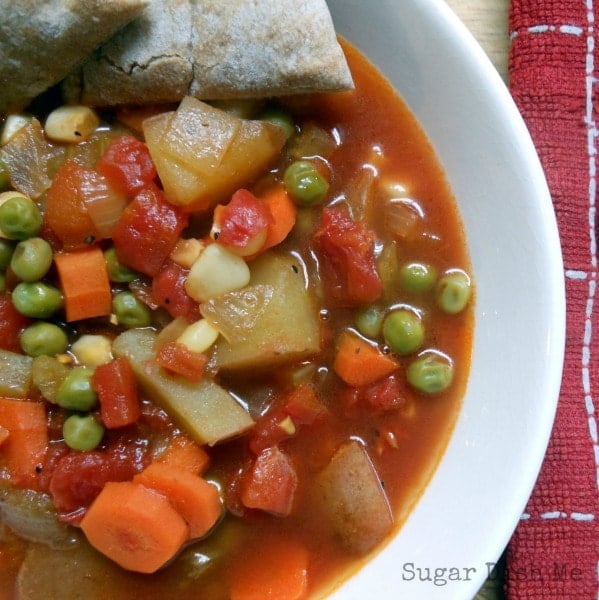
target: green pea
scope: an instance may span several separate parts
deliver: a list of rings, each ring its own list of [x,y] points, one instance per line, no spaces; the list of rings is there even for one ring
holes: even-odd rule
[[[72,368],[60,384],[56,393],[56,403],[63,408],[71,410],[82,411],[87,411],[93,409],[97,404],[98,399],[95,391],[93,388],[91,379],[93,375],[93,370],[89,368],[81,366],[77,366]]]
[[[303,205],[309,206],[320,203],[325,197],[328,191],[329,185],[328,181],[323,177],[312,163],[304,160],[300,160],[292,163],[286,170],[284,174],[284,183],[287,190],[296,201]]]
[[[407,371],[407,381],[417,390],[429,394],[440,392],[445,390],[450,386],[453,379],[454,369],[453,365],[450,359],[444,355],[436,352],[426,352],[408,366]]]
[[[5,270],[9,267],[12,256],[15,246],[15,242],[4,238],[0,238],[0,270]]]
[[[37,321],[22,332],[20,338],[21,349],[29,356],[34,357],[45,355],[50,356],[54,356],[65,352],[68,345],[68,338],[65,332],[58,326],[54,324],[42,321]]]
[[[471,281],[469,277],[464,271],[455,269],[447,272],[439,279],[436,290],[436,300],[439,307],[445,312],[449,314],[457,314],[466,308],[470,299],[472,290]]]
[[[38,207],[31,199],[17,195],[9,199],[0,206],[0,229],[10,238],[21,240],[36,236],[41,229],[43,223],[41,214]]]
[[[125,265],[119,261],[114,247],[111,247],[104,252],[105,260],[110,281],[121,283],[127,283],[132,281],[139,277],[139,273],[130,269]]]
[[[145,327],[150,325],[152,313],[148,306],[138,299],[133,293],[125,291],[119,293],[114,296],[112,304],[113,310],[117,318],[119,324],[132,328],[137,327]]]
[[[53,257],[53,253],[52,248],[46,240],[38,237],[33,237],[18,243],[12,255],[10,266],[12,270],[19,279],[28,282],[34,282],[44,277],[52,265]]]
[[[402,266],[399,274],[401,286],[410,293],[419,294],[425,293],[433,287],[437,278],[437,272],[435,268],[425,263],[413,262]]]
[[[420,348],[424,340],[424,329],[419,315],[413,310],[401,308],[391,311],[385,318],[383,322],[383,334],[385,341],[392,351],[400,355],[405,355],[414,352]]]
[[[20,282],[14,289],[12,293],[12,302],[17,311],[26,316],[34,318],[45,319],[50,317],[63,306],[63,297],[61,292],[55,287],[45,283],[39,282]]]
[[[270,122],[282,128],[284,132],[286,141],[292,136],[295,131],[295,124],[290,114],[279,107],[269,107],[260,115],[260,119],[264,121]]]
[[[355,317],[356,326],[359,332],[363,335],[370,338],[376,338],[381,334],[384,315],[382,310],[378,306],[370,305],[358,311]]]
[[[0,159],[0,191],[4,191],[9,187],[11,182],[10,179],[10,175],[9,171],[4,162]]]
[[[85,415],[73,414],[66,419],[63,425],[63,437],[66,444],[71,448],[78,451],[89,451],[94,449],[99,445],[102,440],[105,430],[102,424],[98,422],[94,416],[90,414]]]

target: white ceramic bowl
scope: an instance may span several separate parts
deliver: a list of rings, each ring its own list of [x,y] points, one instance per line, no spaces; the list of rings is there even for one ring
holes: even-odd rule
[[[374,62],[405,99],[427,133],[445,169],[463,216],[477,288],[476,323],[471,375],[461,414],[446,453],[418,505],[393,541],[332,596],[336,599],[471,599],[505,547],[523,511],[541,465],[553,420],[560,386],[565,332],[565,301],[562,260],[554,213],[544,176],[529,134],[504,84],[478,44],[442,0],[328,0],[337,30],[365,53]],[[422,581],[420,575],[436,576],[438,581]]]

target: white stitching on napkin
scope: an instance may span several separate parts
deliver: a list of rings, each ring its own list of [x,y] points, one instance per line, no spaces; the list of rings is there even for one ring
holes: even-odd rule
[[[569,513],[562,511],[551,511],[549,512],[541,513],[539,516],[540,519],[547,520],[566,519],[565,518],[583,522],[593,522],[598,516],[592,513],[573,512]],[[530,520],[534,517],[529,513],[523,513],[520,518],[520,520]]]
[[[585,29],[575,25],[565,24],[560,26],[550,25],[539,25],[531,26],[526,29],[526,32],[532,34],[540,34],[550,32],[559,32],[568,35],[573,35],[579,37],[583,35]],[[510,33],[510,39],[512,40],[519,36],[519,31],[514,31]]]

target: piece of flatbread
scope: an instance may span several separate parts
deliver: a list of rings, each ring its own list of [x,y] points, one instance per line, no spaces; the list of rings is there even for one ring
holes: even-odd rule
[[[66,98],[70,101],[99,106],[169,102],[178,101],[187,95],[206,100],[275,96],[315,91],[347,90],[353,86],[351,74],[336,35],[326,0],[153,0],[151,5],[136,19],[95,52],[77,72],[68,77],[64,87]]]
[[[149,0],[0,0],[0,114],[23,109],[33,98],[60,81],[95,49],[138,14],[147,5]]]

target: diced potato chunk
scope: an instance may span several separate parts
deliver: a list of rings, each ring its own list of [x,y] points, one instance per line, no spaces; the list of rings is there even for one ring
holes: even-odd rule
[[[317,493],[317,500],[325,518],[345,547],[354,552],[361,554],[367,553],[382,541],[391,531],[393,524],[393,517],[388,500],[377,473],[365,449],[359,442],[352,440],[342,445],[316,479]]]
[[[248,184],[269,166],[286,143],[283,129],[266,121],[245,120],[190,97],[185,97],[176,112],[163,113],[146,119],[143,124],[144,135],[168,199],[173,203],[195,211],[206,210],[225,198],[241,186]]]
[[[240,292],[232,292],[227,303],[228,294],[201,306],[202,314],[219,328],[219,321],[226,321],[229,339],[222,337],[216,342],[213,360],[217,368],[226,370],[265,368],[306,358],[320,352],[320,332],[318,314],[306,287],[297,259],[292,256],[269,252],[250,263],[251,278],[249,286]],[[237,317],[241,335],[232,337]]]
[[[127,356],[138,380],[148,397],[165,410],[198,443],[212,445],[222,440],[236,436],[253,426],[254,422],[249,415],[226,390],[207,377],[198,383],[189,381],[181,377],[174,377],[163,371],[154,359],[155,355],[154,348],[156,340],[155,332],[144,329],[131,329],[121,334],[113,343],[113,352],[115,356]]]

